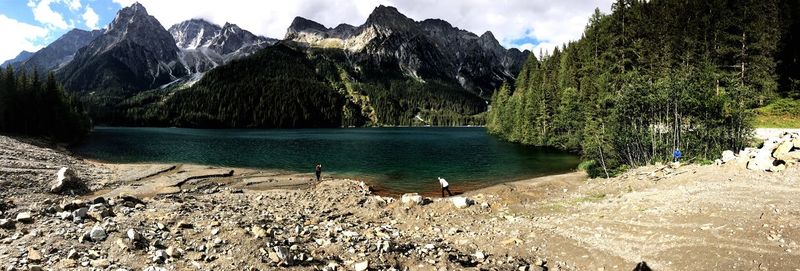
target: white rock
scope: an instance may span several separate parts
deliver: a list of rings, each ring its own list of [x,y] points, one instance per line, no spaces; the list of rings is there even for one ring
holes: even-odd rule
[[[369,267],[369,261],[364,261],[356,263],[353,265],[353,269],[356,271],[366,271]]]
[[[14,226],[14,222],[8,219],[0,219],[0,228],[12,228]]]
[[[99,225],[95,225],[89,232],[89,236],[91,240],[96,242],[104,240],[108,237],[107,236],[105,229]]]
[[[128,229],[126,234],[127,234],[128,239],[132,241],[138,241],[142,239],[142,235],[139,233],[134,229]]]
[[[736,156],[733,151],[729,150],[726,150],[722,152],[722,156],[721,159],[723,163],[727,163],[728,162],[736,159]]]
[[[78,185],[80,181],[78,179],[75,175],[74,171],[66,167],[62,167],[57,173],[56,179],[51,183],[50,192],[52,193],[56,193],[60,192],[66,188],[73,186]]]
[[[401,197],[401,203],[405,204],[422,205],[424,202],[424,198],[420,195],[416,193],[406,193],[408,194],[403,194]]]
[[[72,218],[72,212],[67,211],[64,211],[62,212],[57,213],[57,214],[58,217],[64,220],[67,220]]]
[[[89,209],[85,207],[83,207],[78,209],[77,209],[72,212],[72,217],[75,218],[81,218],[81,219],[86,217],[88,213]]]
[[[31,212],[29,211],[23,211],[18,213],[15,220],[18,222],[27,223],[33,222]]]
[[[292,260],[292,255],[288,247],[284,246],[277,246],[273,248],[273,249],[277,256],[280,260],[281,261],[287,264],[291,264]]]
[[[451,200],[452,202],[456,208],[464,208],[468,207],[473,204],[473,201],[471,199],[464,197],[458,196],[456,197],[452,197]]]

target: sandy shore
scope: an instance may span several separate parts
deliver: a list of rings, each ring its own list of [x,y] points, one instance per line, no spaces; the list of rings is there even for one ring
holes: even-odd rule
[[[0,217],[14,225],[0,230],[0,262],[21,270],[39,266],[49,269],[152,270],[268,270],[283,268],[307,270],[354,270],[366,266],[371,270],[630,270],[644,262],[654,270],[795,270],[800,264],[800,199],[800,165],[794,165],[779,173],[747,171],[730,164],[719,166],[686,166],[676,169],[659,166],[642,167],[611,179],[589,179],[580,172],[507,183],[463,193],[474,204],[459,209],[448,199],[430,198],[424,205],[404,204],[397,198],[378,196],[358,181],[338,179],[310,184],[311,175],[190,165],[108,164],[87,161],[49,149],[0,136],[0,183],[2,202]],[[47,193],[48,185],[60,165],[72,167],[92,192],[77,195]],[[94,209],[83,219],[62,218],[63,211],[81,206]],[[99,227],[106,235],[96,240],[85,237]],[[29,211],[32,219],[13,223],[18,214]],[[134,242],[128,238],[130,229],[140,236]],[[79,199],[83,205],[70,204]]]

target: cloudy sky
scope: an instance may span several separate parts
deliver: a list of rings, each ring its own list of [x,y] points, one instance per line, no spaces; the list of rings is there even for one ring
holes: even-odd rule
[[[598,7],[604,14],[609,12],[612,0],[439,0],[286,0],[280,1],[226,0],[137,0],[167,28],[175,23],[192,18],[203,18],[221,25],[228,21],[257,34],[280,39],[295,16],[300,16],[317,21],[329,27],[344,23],[359,25],[363,23],[374,8],[380,4],[394,6],[403,14],[418,21],[429,18],[439,18],[448,21],[455,26],[479,34],[490,30],[504,46],[528,49],[538,52],[580,37],[591,13]],[[14,57],[22,50],[35,51],[45,46],[72,28],[89,29],[105,28],[121,7],[131,5],[135,0],[0,0],[0,34],[4,38],[0,45],[0,62]]]

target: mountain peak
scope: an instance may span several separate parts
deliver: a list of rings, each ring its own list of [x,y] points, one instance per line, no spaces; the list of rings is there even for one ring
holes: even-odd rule
[[[392,28],[400,28],[402,29],[407,28],[413,25],[414,21],[401,13],[394,7],[388,6],[378,5],[369,16],[365,24],[366,25],[373,25],[386,26]]]
[[[293,19],[293,20],[288,30],[287,29],[287,34],[310,30],[321,31],[325,31],[328,29],[324,25],[308,19],[298,16]]]
[[[132,14],[139,14],[148,15],[148,13],[146,9],[143,5],[138,2],[134,2],[130,7],[123,8],[120,12],[128,10],[127,11]]]

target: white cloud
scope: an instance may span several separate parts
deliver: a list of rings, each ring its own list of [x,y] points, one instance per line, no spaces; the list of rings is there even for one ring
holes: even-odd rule
[[[64,2],[68,7],[71,11],[75,11],[79,10],[82,6],[80,0],[63,0],[66,2]]]
[[[66,22],[61,14],[53,10],[52,10],[50,6],[53,2],[52,0],[42,0],[32,8],[35,20],[49,27],[60,29],[65,29],[71,27]],[[29,6],[30,6],[31,2],[28,2]]]
[[[138,0],[147,8],[149,13],[157,18],[165,28],[191,18],[203,18],[220,25],[226,22],[236,23],[241,27],[257,34],[275,38],[283,38],[286,30],[295,16],[301,16],[318,22],[332,28],[342,22],[354,25],[361,25],[374,8],[379,4],[395,6],[403,14],[418,21],[430,18],[444,19],[455,26],[475,33],[479,35],[486,31],[492,31],[496,38],[505,46],[521,47],[526,44],[515,44],[514,41],[526,38],[538,40],[541,44],[526,46],[535,50],[542,48],[549,52],[556,46],[581,37],[582,32],[595,8],[607,13],[610,9],[612,0],[564,0],[560,1],[540,0],[509,0],[501,1],[479,0],[456,0],[452,1],[434,0],[328,0],[280,1],[226,0],[224,6],[213,0]],[[112,0],[122,6],[129,6],[137,0]]]
[[[23,50],[34,52],[42,47],[42,46],[36,43],[37,39],[43,38],[48,34],[48,30],[44,28],[20,22],[0,14],[0,29],[3,29],[3,42],[0,42],[0,62],[10,59],[14,57]]]
[[[99,16],[95,12],[88,4],[85,11],[82,15],[82,19],[84,20],[84,24],[91,30],[96,29],[98,29]]]

